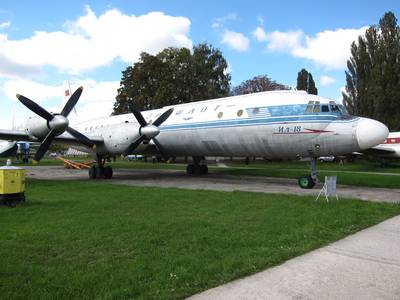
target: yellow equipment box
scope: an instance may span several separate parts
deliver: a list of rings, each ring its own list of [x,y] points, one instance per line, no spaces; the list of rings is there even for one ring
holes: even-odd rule
[[[17,194],[24,193],[25,189],[25,170],[20,168],[12,167],[0,167],[0,195]]]

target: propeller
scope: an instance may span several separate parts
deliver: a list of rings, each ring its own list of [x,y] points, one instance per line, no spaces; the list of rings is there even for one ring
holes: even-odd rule
[[[147,123],[140,111],[137,110],[132,107],[129,107],[140,125],[139,132],[140,136],[132,143],[128,147],[124,154],[127,155],[131,153],[145,140],[153,140],[158,150],[166,161],[169,157],[167,153],[160,143],[156,138],[160,131],[159,127],[162,123],[166,121],[173,111],[173,107],[169,109],[163,113],[152,123]]]
[[[66,131],[74,137],[81,143],[91,148],[95,148],[95,144],[87,137],[71,127],[69,127],[69,122],[67,118],[79,99],[82,93],[83,87],[79,87],[71,96],[65,105],[60,114],[53,114],[49,112],[33,101],[26,97],[18,94],[16,96],[20,102],[26,106],[29,109],[47,121],[47,125],[50,130],[49,132],[42,142],[37,151],[34,158],[34,161],[39,161],[44,155],[50,146],[55,137],[61,134]]]

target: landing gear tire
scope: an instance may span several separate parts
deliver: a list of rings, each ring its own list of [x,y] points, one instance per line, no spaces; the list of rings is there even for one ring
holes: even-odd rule
[[[187,175],[193,175],[195,172],[195,166],[192,164],[188,164],[190,165],[187,165],[186,171]]]
[[[208,174],[208,167],[205,165],[198,165],[188,164],[186,170],[187,175],[204,175]]]
[[[200,168],[200,173],[201,175],[205,175],[208,174],[208,167],[205,165],[201,165]]]
[[[103,171],[104,178],[107,179],[111,179],[113,175],[113,171],[111,167],[110,166],[106,166]]]
[[[91,166],[89,170],[89,178],[92,179],[96,179],[97,175],[97,171],[96,168],[97,170],[96,166]]]
[[[305,176],[298,179],[298,183],[301,188],[306,189],[311,189],[315,186],[315,182],[311,176],[309,175],[307,176]]]

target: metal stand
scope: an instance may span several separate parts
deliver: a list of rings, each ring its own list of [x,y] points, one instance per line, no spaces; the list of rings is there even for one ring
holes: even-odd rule
[[[335,196],[336,198],[336,200],[338,200],[338,196],[336,190],[336,185],[337,177],[335,176],[325,176],[325,181],[324,185],[315,200],[316,202],[323,193],[325,196],[326,202],[329,202],[329,196]]]

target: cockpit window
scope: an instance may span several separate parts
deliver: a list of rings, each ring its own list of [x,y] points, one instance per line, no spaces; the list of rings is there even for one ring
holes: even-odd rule
[[[308,113],[312,113],[313,111],[313,109],[314,101],[309,101],[307,106],[306,111]]]
[[[313,111],[315,113],[319,113],[320,111],[320,102],[318,101],[316,101],[314,106]]]
[[[339,112],[339,108],[338,105],[334,104],[330,104],[331,111],[334,113],[338,113]]]
[[[345,106],[339,104],[338,106],[340,111],[343,115],[349,115],[349,114],[346,108],[345,107]]]
[[[321,107],[321,111],[324,112],[329,112],[329,108],[328,105],[322,105]]]

